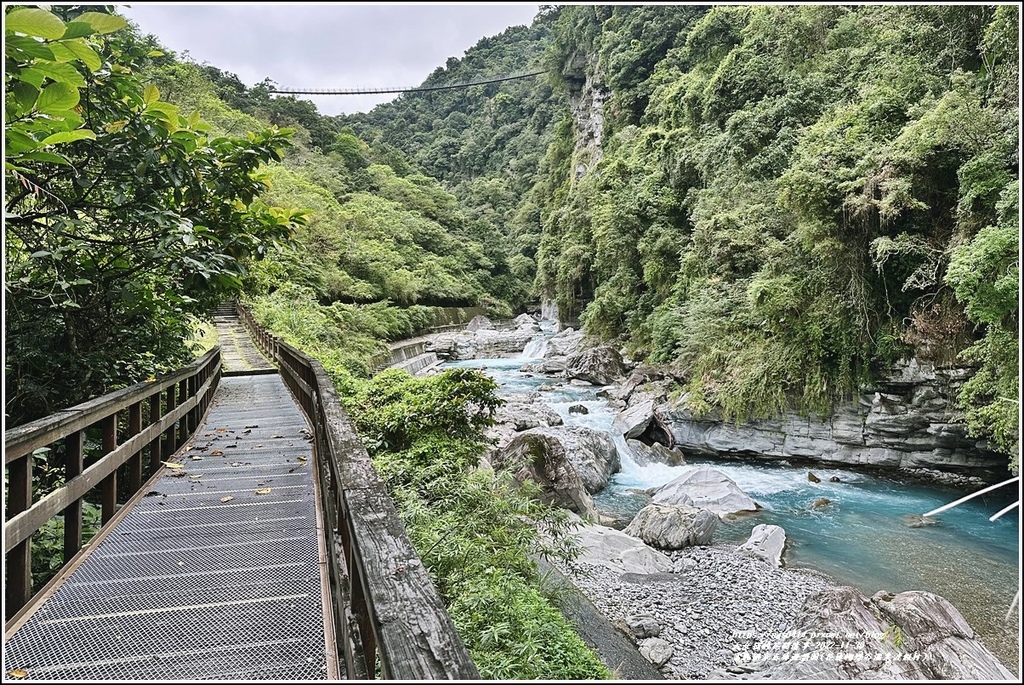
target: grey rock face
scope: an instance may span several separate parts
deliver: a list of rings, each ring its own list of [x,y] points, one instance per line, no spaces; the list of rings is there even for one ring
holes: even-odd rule
[[[877,387],[865,391],[853,402],[841,406],[831,415],[823,419],[789,414],[777,420],[754,420],[737,425],[712,415],[695,416],[681,406],[665,403],[655,406],[654,413],[671,432],[673,445],[681,446],[684,450],[712,454],[778,459],[787,458],[804,458],[827,462],[909,469],[935,469],[996,477],[1005,473],[1006,457],[988,449],[987,444],[967,436],[965,426],[958,422],[952,400],[968,374],[966,369],[937,368],[912,361],[898,367]]]
[[[671,466],[682,465],[686,463],[685,457],[679,449],[670,449],[659,443],[648,445],[638,440],[627,439],[626,443],[635,462],[640,466],[646,466],[652,464],[663,464]]]
[[[530,479],[542,487],[541,501],[570,510],[589,520],[597,520],[598,514],[591,496],[568,455],[565,446],[558,440],[539,433],[536,429],[517,434],[510,442],[489,456],[494,469],[510,471],[520,483]]]
[[[708,510],[685,505],[672,505],[652,503],[642,509],[623,531],[656,548],[673,550],[695,545],[709,545],[714,532],[717,528],[720,520],[716,514]]]

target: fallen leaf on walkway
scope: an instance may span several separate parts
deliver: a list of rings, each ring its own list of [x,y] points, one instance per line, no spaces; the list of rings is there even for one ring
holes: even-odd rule
[[[24,669],[14,669],[8,672],[8,676],[15,678],[23,678],[28,676],[28,671]]]
[[[263,488],[255,490],[255,494],[259,495],[263,495],[268,494],[270,493],[272,489],[270,488]]]
[[[168,477],[182,477],[186,475],[186,472],[181,470],[178,470],[167,473]]]
[[[282,438],[285,436],[281,435],[273,435],[272,438]]]
[[[308,457],[301,455],[300,454],[297,458],[298,461],[304,463],[308,461]]]
[[[234,499],[233,496],[226,496],[222,498],[221,497],[220,502],[225,503],[230,501]]]
[[[254,428],[258,428],[260,426],[256,425],[248,425],[244,427],[248,429]]]
[[[160,462],[169,468],[176,469],[180,469],[184,467],[180,464],[172,462],[171,462],[162,461],[164,462]]]
[[[216,449],[218,450],[213,450],[211,453],[212,456],[222,456],[223,454],[222,450]]]

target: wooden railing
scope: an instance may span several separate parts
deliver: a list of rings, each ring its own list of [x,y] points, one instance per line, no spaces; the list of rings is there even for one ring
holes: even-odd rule
[[[345,664],[348,679],[422,680],[427,679],[476,680],[479,675],[404,527],[396,509],[359,438],[339,402],[334,386],[320,362],[262,330],[243,306],[238,313],[262,351],[278,364],[282,377],[313,427],[316,463],[319,480],[335,626],[339,627],[339,660]]]
[[[98,487],[103,524],[115,516],[119,503],[131,498],[143,486],[143,455],[148,453],[150,475],[183,444],[198,426],[209,405],[221,377],[220,347],[213,349],[189,365],[151,382],[145,382],[108,394],[5,432],[5,461],[8,483],[4,530],[6,569],[6,612],[9,619],[30,601],[32,596],[31,537],[51,520],[63,514],[64,531],[63,558],[65,565],[82,549],[83,525],[83,500]],[[49,450],[48,469],[55,469],[53,459],[63,453],[63,484],[33,503],[33,461],[40,450]],[[100,453],[86,469],[86,436],[91,432],[100,442]],[[126,428],[123,442],[119,442],[119,426]]]

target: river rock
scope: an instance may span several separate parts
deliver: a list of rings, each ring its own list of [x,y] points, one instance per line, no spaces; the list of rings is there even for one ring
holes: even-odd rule
[[[775,568],[782,567],[782,558],[786,543],[786,537],[784,529],[776,525],[758,524],[753,529],[747,541],[738,548],[739,551],[764,560]]]
[[[576,352],[586,336],[581,331],[575,331],[572,327],[567,327],[549,338],[546,357],[565,357],[571,355]]]
[[[639,511],[623,532],[638,538],[656,548],[673,550],[695,545],[708,545],[721,519],[713,512],[692,506],[651,503]]]
[[[629,636],[635,641],[651,637],[657,637],[662,631],[662,626],[653,616],[647,615],[630,615],[623,618],[619,627]]]
[[[639,645],[639,650],[642,656],[649,660],[658,669],[670,660],[674,653],[674,649],[670,643],[660,638],[655,637],[642,640]]]
[[[813,501],[810,506],[813,509],[820,509],[828,506],[832,503],[828,498],[822,497]]]
[[[724,519],[730,514],[756,511],[758,507],[757,503],[743,492],[733,481],[724,474],[705,465],[691,467],[674,479],[657,490],[653,496],[653,503],[677,504],[689,502],[694,506],[712,511]]]
[[[645,544],[642,540],[612,528],[596,525],[583,525],[569,535],[576,538],[581,552],[576,561],[605,567],[621,573],[651,574],[672,572],[673,563],[667,556]]]
[[[567,358],[565,374],[567,378],[583,380],[599,385],[610,385],[623,376],[626,370],[621,356],[618,350],[610,345],[601,345],[573,354]]]
[[[792,681],[825,679],[832,680],[893,680],[972,681],[1017,680],[977,638],[976,634],[956,608],[941,596],[921,591],[909,591],[897,594],[879,592],[869,599],[852,587],[835,587],[808,598],[792,627],[797,635],[836,635],[844,638],[817,637],[799,642],[800,648],[784,660],[763,660],[750,663],[743,679]],[[857,658],[841,659],[836,656],[843,653],[864,654]]]
[[[486,317],[482,315],[477,315],[470,320],[466,327],[466,331],[474,332],[487,329],[493,329],[494,327],[493,323]]]
[[[538,324],[537,320],[529,314],[523,313],[516,317],[513,322],[517,327],[530,326],[537,326]]]
[[[546,427],[563,425],[563,420],[556,410],[541,402],[529,402],[509,400],[495,411],[494,419],[496,423],[509,425],[516,431],[521,431],[539,427]]]
[[[814,483],[821,483],[820,478],[816,476],[813,472],[808,472],[807,478],[809,482]]]
[[[645,433],[654,418],[654,399],[648,399],[628,407],[623,411],[618,413],[613,420],[613,428],[623,434],[627,439],[639,437]]]
[[[574,414],[579,414],[586,415],[590,413],[587,407],[581,404],[570,405],[568,409],[569,413]]]
[[[628,439],[626,443],[635,462],[640,466],[647,466],[653,464],[662,464],[672,466],[685,465],[685,457],[679,449],[670,449],[659,443],[648,445],[638,440]]]

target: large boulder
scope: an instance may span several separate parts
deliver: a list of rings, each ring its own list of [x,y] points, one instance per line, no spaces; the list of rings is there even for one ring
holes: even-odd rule
[[[868,599],[853,587],[835,587],[808,598],[790,629],[797,635],[815,637],[790,643],[787,652],[758,653],[755,646],[751,662],[744,664],[744,679],[788,681],[813,680],[892,680],[971,681],[1018,680],[982,643],[958,610],[942,597],[924,591],[909,591],[897,594],[880,592]],[[836,654],[854,653],[856,658],[839,659]]]
[[[758,507],[757,503],[747,495],[726,475],[706,465],[690,467],[679,476],[663,486],[654,493],[652,502],[668,504],[691,503],[695,506],[712,511],[723,519],[732,514],[757,511]]]
[[[570,355],[566,361],[565,375],[569,378],[583,380],[599,385],[610,385],[625,374],[626,370],[623,360],[617,349],[610,345],[600,345]]]
[[[709,545],[720,520],[717,515],[707,510],[689,506],[651,503],[639,511],[623,532],[638,538],[654,547],[673,550],[696,545]]]
[[[613,420],[613,428],[621,432],[626,439],[637,438],[647,432],[649,426],[654,419],[655,398],[645,398],[642,402],[632,403],[624,410],[618,413]]]
[[[664,554],[651,548],[640,539],[609,527],[597,525],[583,525],[570,534],[575,537],[581,552],[575,561],[589,564],[602,566],[623,573],[651,574],[672,572],[673,562]]]
[[[778,569],[782,564],[782,557],[786,542],[785,530],[778,525],[758,524],[753,529],[747,541],[738,548],[741,552],[761,559]]]
[[[620,459],[613,440],[607,433],[584,426],[570,426],[563,425],[544,428],[532,428],[516,436],[533,451],[542,450],[548,453],[550,459],[567,461],[578,475],[588,492],[592,494],[599,492],[606,486],[612,474],[620,470]]]
[[[519,480],[529,479],[541,484],[543,492],[542,500],[566,508],[592,520],[598,519],[591,495],[606,487],[611,474],[620,469],[619,455],[611,438],[607,433],[582,426],[563,426],[532,428],[518,433],[504,445],[488,456],[495,469],[513,471]]]

